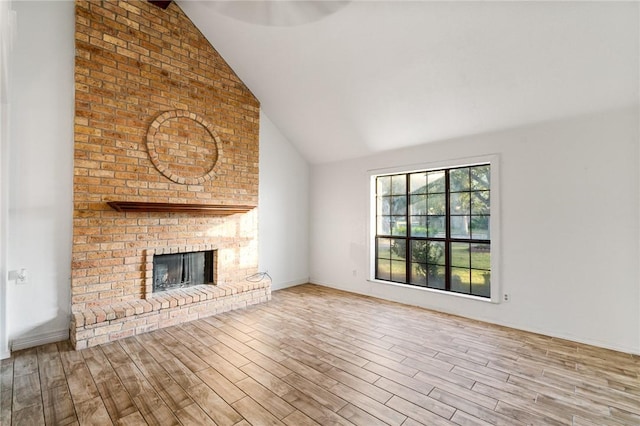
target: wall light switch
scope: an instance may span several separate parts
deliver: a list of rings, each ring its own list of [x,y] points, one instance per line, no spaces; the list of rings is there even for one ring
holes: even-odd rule
[[[8,278],[11,282],[11,280],[15,280],[16,284],[22,285],[28,283],[28,276],[26,268],[20,268],[22,269],[18,270],[9,271],[8,276]]]

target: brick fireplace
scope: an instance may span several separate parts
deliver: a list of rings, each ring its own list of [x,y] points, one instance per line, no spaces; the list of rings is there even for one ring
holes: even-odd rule
[[[146,1],[76,1],[75,128],[74,193],[71,341],[79,349],[270,299],[270,283],[246,281],[247,277],[257,272],[257,223],[259,102],[174,2],[165,11]],[[216,250],[216,285],[201,285],[154,294],[149,289],[153,280],[149,259],[156,253],[171,253],[180,250]]]

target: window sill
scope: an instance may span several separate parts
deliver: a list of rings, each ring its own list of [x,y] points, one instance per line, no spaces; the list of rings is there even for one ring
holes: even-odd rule
[[[399,287],[432,293],[448,296],[457,297],[480,302],[496,304],[500,303],[500,299],[493,300],[493,298],[488,298],[441,290],[437,289],[406,284],[388,281],[379,280],[375,279],[368,279],[367,281],[372,283],[389,285]]]

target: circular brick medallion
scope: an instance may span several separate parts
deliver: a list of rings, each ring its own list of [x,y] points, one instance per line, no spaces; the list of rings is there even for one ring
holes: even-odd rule
[[[167,178],[179,184],[201,184],[213,178],[215,174],[214,168],[221,156],[221,145],[212,124],[197,114],[182,110],[165,111],[157,116],[148,128],[146,143],[149,156],[156,169]]]

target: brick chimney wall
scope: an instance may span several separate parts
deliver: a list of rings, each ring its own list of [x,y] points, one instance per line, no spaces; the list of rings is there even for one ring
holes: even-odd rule
[[[79,1],[76,5],[74,214],[73,223],[72,306],[74,312],[145,298],[146,250],[196,246],[212,246],[218,250],[218,281],[221,285],[243,282],[246,276],[257,272],[257,208],[242,214],[220,217],[188,213],[117,212],[107,205],[107,201],[258,205],[258,154],[259,102],[176,4],[163,10],[145,1]],[[155,149],[168,169],[162,173],[150,157],[147,136],[160,115],[169,112],[170,119],[160,130]],[[213,175],[204,177],[212,159],[217,157]],[[180,182],[180,174],[188,178]],[[214,139],[218,146],[211,149]]]

